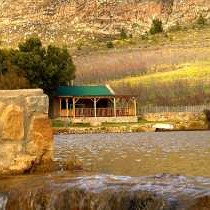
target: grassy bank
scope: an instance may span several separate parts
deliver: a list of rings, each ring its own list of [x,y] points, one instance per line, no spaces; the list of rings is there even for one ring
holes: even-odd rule
[[[158,121],[147,121],[143,119],[142,119],[138,121],[140,122],[134,123],[102,123],[101,125],[93,126],[90,124],[68,123],[58,120],[54,120],[52,121],[53,129],[54,134],[78,134],[99,133],[121,133],[142,132],[153,132],[156,130],[155,127],[156,124],[169,124],[174,126],[173,130],[205,130],[207,129],[206,124],[205,124],[201,121],[197,121],[187,122],[183,120],[184,121],[162,121],[164,120]]]
[[[76,134],[95,133],[119,133],[136,132],[151,131],[155,131],[155,129],[151,126],[156,123],[154,122],[148,122],[144,120],[141,121],[137,123],[101,123],[103,124],[97,126],[93,126],[90,124],[81,124],[75,123],[77,124],[67,123],[60,123],[54,121],[53,124],[53,128],[54,134]]]
[[[69,121],[70,122],[59,120],[52,120],[51,123],[52,123],[52,127],[57,128],[71,127],[74,128],[87,128],[96,127],[98,126],[93,126],[89,123],[73,123]],[[101,123],[100,127],[114,127],[131,126],[144,125],[148,123],[157,123],[155,122],[150,122],[143,119],[140,119],[137,123],[135,122],[131,123],[133,122],[127,123],[122,122],[120,123],[112,123],[107,122]]]

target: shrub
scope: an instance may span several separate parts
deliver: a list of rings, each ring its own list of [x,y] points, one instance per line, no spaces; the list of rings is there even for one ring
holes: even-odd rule
[[[149,36],[148,38],[148,33],[145,33],[140,36],[142,40],[148,40]]]
[[[176,22],[176,24],[171,26],[169,29],[169,31],[173,32],[178,31],[180,31],[182,28],[178,22]]]
[[[122,28],[120,32],[120,38],[123,39],[127,39],[128,37],[126,32],[124,28]]]
[[[77,48],[77,50],[81,50],[82,49],[81,45],[78,45]]]
[[[158,19],[153,19],[152,24],[150,30],[150,34],[162,33],[163,31],[162,21]]]
[[[113,48],[114,46],[112,41],[108,41],[106,44],[107,48]]]
[[[137,23],[133,23],[132,26],[133,30],[134,28],[138,28],[139,26],[139,24]]]
[[[206,20],[200,13],[200,15],[197,20],[197,24],[200,25],[205,25],[206,24]]]

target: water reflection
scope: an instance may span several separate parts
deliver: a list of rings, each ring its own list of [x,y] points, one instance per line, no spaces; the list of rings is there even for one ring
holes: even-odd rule
[[[178,174],[189,176],[210,176],[210,131],[200,132],[185,132],[151,133],[138,133],[116,134],[95,134],[73,135],[67,135],[55,136],[55,158],[64,159],[71,155],[75,155],[80,160],[81,160],[86,170],[96,172],[113,174],[134,176],[151,175],[162,173]]]

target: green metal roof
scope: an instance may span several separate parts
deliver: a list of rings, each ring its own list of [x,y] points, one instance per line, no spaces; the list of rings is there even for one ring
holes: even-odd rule
[[[113,90],[108,86],[104,85],[97,86],[93,86],[89,85],[90,86],[61,86],[57,88],[56,92],[56,96],[84,96],[82,97],[89,96],[113,96],[114,94]]]

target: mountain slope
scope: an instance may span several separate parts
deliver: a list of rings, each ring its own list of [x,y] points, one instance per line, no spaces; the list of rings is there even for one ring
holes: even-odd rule
[[[145,32],[150,28],[151,22],[154,17],[160,18],[163,22],[165,28],[168,28],[178,23],[183,24],[191,23],[197,19],[200,14],[208,20],[210,16],[210,0],[128,0],[43,0],[0,0],[0,37],[3,45],[8,46],[16,46],[20,40],[30,35],[38,35],[45,43],[54,43],[62,45],[65,44],[70,47],[76,43],[77,44],[88,39],[94,40],[100,38],[114,36],[123,28],[129,33],[135,36]]]

